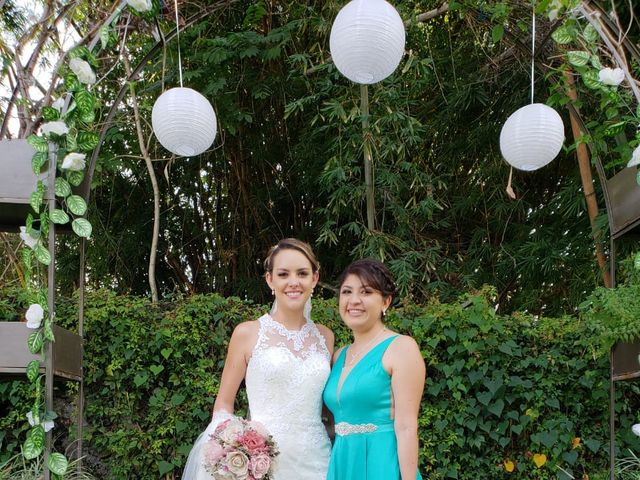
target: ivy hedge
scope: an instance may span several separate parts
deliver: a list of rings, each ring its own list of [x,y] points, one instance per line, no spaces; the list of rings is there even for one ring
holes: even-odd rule
[[[505,478],[532,479],[569,478],[563,470],[578,478],[605,479],[608,460],[608,360],[598,355],[589,325],[575,317],[539,318],[523,314],[497,315],[491,304],[492,289],[487,289],[453,304],[399,305],[387,316],[390,328],[415,336],[428,365],[427,380],[420,416],[420,467],[426,479],[494,479]],[[237,323],[258,317],[266,308],[235,298],[206,295],[178,298],[153,307],[147,298],[119,296],[104,290],[88,294],[85,310],[85,382],[88,466],[101,478],[118,479],[178,478],[193,441],[209,420],[230,333]],[[20,381],[4,381],[0,383],[0,462],[15,453],[25,437],[24,416],[30,405]],[[639,406],[637,383],[627,382],[617,385],[618,448],[639,451],[640,443],[630,430]],[[349,342],[349,333],[342,325],[333,300],[314,300],[313,318],[335,330],[338,346]],[[4,295],[0,305],[0,320],[19,320],[24,306],[20,298]],[[57,322],[73,329],[77,319],[76,300],[60,301],[57,312]],[[58,386],[58,393],[69,401],[68,416],[72,417],[75,385]],[[246,412],[246,398],[240,394],[237,407],[240,412]],[[73,439],[58,436],[61,449]]]

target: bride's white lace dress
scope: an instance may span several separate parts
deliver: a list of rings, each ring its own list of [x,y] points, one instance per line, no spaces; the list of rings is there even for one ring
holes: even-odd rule
[[[258,338],[247,367],[245,382],[249,401],[250,419],[261,422],[274,437],[280,452],[275,461],[272,476],[272,480],[326,480],[331,445],[321,418],[323,389],[330,372],[330,355],[326,347],[325,341],[314,323],[308,319],[300,331],[290,331],[267,314],[259,319]],[[182,480],[211,480],[212,476],[205,469],[203,459],[203,447],[218,424],[232,415],[225,412],[216,412],[211,422],[195,442],[187,460],[182,476]]]
[[[274,438],[280,451],[273,474],[273,480],[325,480],[330,453],[330,442],[321,420],[322,392],[330,371],[330,357],[324,339],[313,322],[308,320],[300,331],[290,331],[267,314],[259,319],[258,339],[247,367],[245,382],[249,401],[250,418],[264,424]]]

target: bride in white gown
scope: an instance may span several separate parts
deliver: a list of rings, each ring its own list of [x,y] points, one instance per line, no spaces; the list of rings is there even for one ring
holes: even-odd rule
[[[232,334],[222,375],[218,395],[214,405],[212,422],[196,441],[184,469],[183,480],[209,480],[213,477],[202,466],[202,446],[217,425],[233,413],[235,398],[241,382],[245,379],[251,420],[261,422],[273,437],[280,451],[272,471],[272,480],[325,480],[330,453],[330,442],[321,419],[323,389],[330,371],[330,362],[334,340],[333,333],[327,327],[313,323],[310,318],[310,297],[319,277],[319,265],[309,245],[296,239],[284,239],[272,248],[265,262],[265,278],[275,297],[273,309],[257,320],[240,323]]]

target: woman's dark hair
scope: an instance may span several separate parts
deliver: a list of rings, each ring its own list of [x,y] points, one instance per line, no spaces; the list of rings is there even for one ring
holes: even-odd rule
[[[388,268],[380,261],[369,258],[353,261],[342,273],[339,278],[339,287],[341,287],[348,275],[355,275],[360,279],[363,285],[374,289],[380,292],[383,297],[395,297],[396,291],[395,283],[392,275]]]

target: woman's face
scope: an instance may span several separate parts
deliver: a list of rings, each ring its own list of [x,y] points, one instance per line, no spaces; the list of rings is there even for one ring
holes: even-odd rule
[[[273,260],[273,268],[271,272],[267,272],[266,276],[266,280],[269,286],[275,293],[275,297],[277,301],[279,310],[281,308],[289,310],[302,310],[313,289],[317,283],[319,276],[318,272],[313,272],[312,265],[305,255],[297,250],[289,249],[284,249],[277,253]]]
[[[371,328],[377,323],[382,321],[382,312],[388,308],[391,302],[391,297],[385,297],[377,290],[363,284],[360,278],[356,275],[350,274],[345,279],[340,288],[339,299],[339,312],[342,319],[348,327],[354,330]]]

